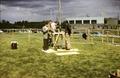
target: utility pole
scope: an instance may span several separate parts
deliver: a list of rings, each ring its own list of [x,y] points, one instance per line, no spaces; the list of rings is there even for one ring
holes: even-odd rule
[[[52,10],[53,12],[52,8],[48,9],[50,10],[50,17],[51,21],[53,19],[53,15],[52,12],[53,14]]]
[[[61,18],[62,20],[61,15],[62,17],[61,12],[61,0],[58,0],[58,21],[61,26]]]

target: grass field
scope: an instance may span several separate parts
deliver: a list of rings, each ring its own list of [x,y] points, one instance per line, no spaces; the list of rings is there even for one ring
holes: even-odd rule
[[[10,34],[4,33],[0,33],[0,78],[108,78],[108,75],[110,71],[113,71],[117,69],[120,69],[120,46],[107,45],[106,43],[100,43],[100,41],[94,41],[94,44],[78,44],[81,43],[88,43],[88,41],[86,41],[80,38],[72,37],[72,42],[73,48],[77,48],[80,50],[81,50],[79,55],[59,56],[52,54],[46,54],[42,52],[41,53],[42,45],[42,35],[39,33],[32,33],[29,35],[26,33],[13,33],[15,34],[9,33]],[[18,41],[18,49],[16,50],[12,50],[10,47],[10,43],[13,39],[14,40]]]

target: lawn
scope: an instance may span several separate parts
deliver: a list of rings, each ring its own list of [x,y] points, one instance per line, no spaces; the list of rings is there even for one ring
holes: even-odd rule
[[[77,48],[80,50],[80,54],[78,55],[58,56],[54,54],[48,54],[44,53],[41,51],[42,47],[42,34],[38,33],[29,33],[31,34],[23,33],[0,33],[0,78],[107,78],[110,71],[113,71],[117,69],[120,69],[120,46],[109,45],[106,43],[101,43],[101,42],[94,39],[96,41],[92,42],[95,44],[80,44],[83,43],[89,43],[89,41],[86,41],[80,38],[74,37],[71,38],[73,48]],[[12,40],[16,40],[18,43],[18,49],[14,50],[13,51],[10,47],[10,43]]]

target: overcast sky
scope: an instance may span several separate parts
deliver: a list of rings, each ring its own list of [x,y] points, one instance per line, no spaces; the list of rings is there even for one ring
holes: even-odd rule
[[[0,15],[1,19],[3,19],[11,21],[11,22],[24,20],[31,21],[40,21],[48,19],[55,19],[57,18],[57,14],[58,10],[57,11],[58,5],[58,0],[0,0]],[[75,17],[92,16],[108,16],[117,17],[119,13],[120,16],[120,0],[61,0],[62,4],[62,15],[63,19],[70,17]]]

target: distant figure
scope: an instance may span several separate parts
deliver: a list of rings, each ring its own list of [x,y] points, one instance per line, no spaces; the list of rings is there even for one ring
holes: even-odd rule
[[[82,36],[86,41],[87,39],[87,34],[85,33],[83,33]]]

